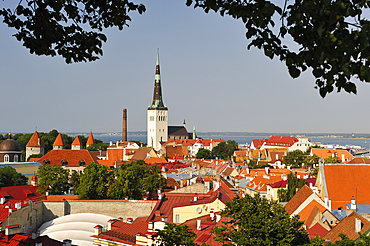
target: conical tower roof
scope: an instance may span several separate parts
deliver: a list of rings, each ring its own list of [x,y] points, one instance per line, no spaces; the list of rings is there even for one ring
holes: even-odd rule
[[[53,146],[64,146],[64,142],[60,133],[59,133],[54,143],[53,142]]]
[[[80,140],[78,136],[76,136],[76,137],[72,143],[71,145],[74,146],[81,146],[81,144]]]
[[[27,143],[26,147],[44,147],[44,144],[37,131],[35,131],[35,132],[32,136],[28,143]]]
[[[155,76],[154,92],[152,104],[150,105],[148,109],[166,109],[168,108],[164,105],[162,97],[161,80],[160,72],[159,57],[159,49],[157,49],[156,71]]]
[[[90,132],[90,134],[86,143],[86,147],[87,146],[94,144],[94,140],[92,132]]]

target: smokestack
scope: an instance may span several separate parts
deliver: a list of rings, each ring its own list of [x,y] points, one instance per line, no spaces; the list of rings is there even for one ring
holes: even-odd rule
[[[122,139],[123,141],[127,141],[127,109],[123,109],[123,126]]]

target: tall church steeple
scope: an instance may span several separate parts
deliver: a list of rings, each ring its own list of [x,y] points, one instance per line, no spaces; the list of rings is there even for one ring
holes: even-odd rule
[[[159,49],[157,49],[156,71],[155,76],[155,80],[153,100],[152,104],[148,107],[147,114],[147,146],[152,147],[156,150],[160,150],[161,144],[168,140],[168,108],[164,105],[162,97],[162,93],[160,73],[159,58]]]
[[[150,105],[149,109],[166,109],[168,108],[164,105],[162,97],[161,80],[160,72],[159,57],[159,48],[157,48],[157,53],[156,68],[155,79],[154,92],[152,104]]]

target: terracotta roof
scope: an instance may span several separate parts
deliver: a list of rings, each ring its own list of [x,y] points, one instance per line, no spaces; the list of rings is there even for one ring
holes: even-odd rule
[[[326,234],[325,234],[323,238],[333,243],[338,240],[340,240],[339,234],[343,233],[343,234],[347,235],[350,240],[356,240],[359,236],[359,235],[355,230],[355,222],[356,218],[361,220],[361,228],[360,233],[363,234],[368,231],[370,230],[370,222],[366,219],[359,215],[355,212],[353,212],[342,220]]]
[[[313,238],[317,235],[321,237],[322,237],[329,231],[323,227],[320,223],[316,223],[315,225],[305,231],[309,234],[309,238]]]
[[[252,145],[255,147],[253,148],[260,149],[266,140],[264,139],[259,140],[261,139],[253,139],[251,145]]]
[[[336,209],[340,207],[346,208],[346,204],[350,204],[352,197],[357,195],[357,204],[370,204],[370,195],[368,191],[370,184],[370,165],[366,164],[324,164],[324,170],[325,178],[328,194],[331,201],[331,205],[332,209]]]
[[[135,153],[131,159],[132,161],[141,160],[145,160],[147,158],[147,154],[152,150],[152,148],[146,147],[140,147]]]
[[[287,204],[286,203],[285,210],[291,215],[307,198],[313,194],[313,192],[311,188],[310,188],[306,185],[304,185],[295,195]]]
[[[94,140],[92,132],[90,132],[88,139],[86,143],[87,146],[90,145],[94,144]]]
[[[223,244],[215,240],[214,239],[215,235],[213,232],[214,227],[217,223],[215,217],[213,221],[211,219],[210,215],[205,215],[200,217],[188,220],[181,224],[182,225],[187,225],[196,234],[196,238],[193,242],[199,245],[203,245],[204,242],[207,245],[213,245],[222,246]],[[197,224],[199,219],[201,222],[201,228],[199,231],[197,228]]]
[[[221,185],[219,189],[215,190],[212,189],[209,193],[205,194],[197,193],[168,193],[166,192],[162,193],[162,199],[158,200],[158,201],[152,212],[148,217],[147,221],[160,221],[164,217],[168,217],[167,221],[170,223],[174,223],[173,218],[173,207],[184,207],[190,205],[202,204],[209,203],[213,201],[218,198],[221,201],[226,204],[226,202],[230,202],[235,195],[228,187],[221,182]],[[194,195],[198,197],[198,201],[191,201],[194,199]]]
[[[0,223],[4,222],[5,220],[9,215],[9,208],[14,210],[15,208],[15,204],[17,203],[21,203],[21,207],[26,206],[28,206],[28,200],[33,200],[41,198],[41,194],[37,192],[38,187],[37,186],[27,185],[20,185],[22,186],[18,186],[2,187],[0,189],[0,197],[5,198],[5,203],[0,205]]]
[[[82,145],[78,136],[77,135],[71,145],[76,146],[81,146]]]
[[[53,146],[64,146],[64,142],[60,133],[59,133],[56,139],[53,144]]]
[[[345,162],[353,159],[354,157],[346,150],[328,149],[311,148],[311,154],[314,155],[314,154],[318,156],[319,157],[323,157],[321,158],[325,159],[329,157],[337,157],[337,158],[341,163],[342,161],[342,157],[344,157],[345,161]]]
[[[45,197],[45,200],[50,201],[55,201],[72,200],[76,200],[78,199],[78,195],[49,195]]]
[[[130,245],[135,245],[136,241],[136,235],[140,233],[143,234],[148,232],[148,222],[144,221],[136,221],[132,223],[123,222],[118,220],[117,220],[111,224],[111,230],[103,232],[98,235],[94,235],[90,237],[97,238],[122,243]]]
[[[67,162],[66,167],[75,167],[82,166],[80,165],[86,166],[92,162],[99,163],[99,159],[94,155],[93,155],[87,150],[52,150],[46,154],[38,160],[41,164],[48,163],[57,166],[62,166],[62,160]]]
[[[271,136],[265,143],[265,145],[271,146],[275,146],[290,147],[296,142],[298,142],[298,140],[296,137],[288,136]]]
[[[370,159],[368,158],[358,157],[356,157],[352,159],[352,160],[346,163],[350,164],[370,164]]]
[[[314,200],[312,200],[303,210],[298,213],[299,216],[301,221],[305,221],[305,225],[306,225],[308,229],[310,227],[315,216],[318,212],[322,214],[325,210],[326,212],[326,208],[316,201]]]
[[[35,131],[35,132],[32,136],[28,143],[27,143],[26,147],[44,147],[44,144],[37,131]]]
[[[165,158],[154,157],[150,157],[152,158],[147,158],[145,159],[145,163],[150,164],[148,165],[157,164],[168,164],[168,160],[167,162]]]

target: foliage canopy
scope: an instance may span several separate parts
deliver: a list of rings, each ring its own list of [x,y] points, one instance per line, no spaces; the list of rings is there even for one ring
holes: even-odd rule
[[[69,171],[59,166],[55,166],[50,164],[45,164],[41,166],[40,165],[38,172],[39,185],[38,192],[42,194],[49,190],[49,195],[61,195],[67,192],[68,192],[69,188],[70,188],[69,179],[68,174],[69,176]]]
[[[0,187],[15,186],[22,185],[26,185],[28,181],[28,178],[20,173],[17,172],[16,169],[10,166],[5,166],[1,168],[0,169]]]
[[[136,11],[140,14],[145,11],[145,7],[141,4],[137,5],[127,0],[113,1],[108,1],[90,0],[86,1],[78,0],[71,1],[57,0],[35,0],[23,1],[21,0],[13,9],[9,8],[0,10],[0,14],[3,18],[3,22],[12,28],[17,30],[15,38],[23,44],[29,50],[31,54],[56,56],[58,54],[64,58],[66,63],[88,61],[93,61],[103,54],[102,49],[102,43],[107,41],[106,36],[101,32],[103,28],[114,27],[118,27],[120,31],[131,20],[128,13],[132,11]]]
[[[291,218],[282,205],[278,204],[276,201],[272,201],[262,198],[257,195],[253,197],[247,194],[243,199],[237,196],[233,198],[232,202],[228,203],[225,209],[221,213],[222,217],[227,217],[231,220],[228,222],[223,222],[224,225],[215,229],[216,239],[226,245],[267,245],[304,245],[309,243],[308,233],[302,228],[303,222],[298,220],[298,216],[294,216]]]

